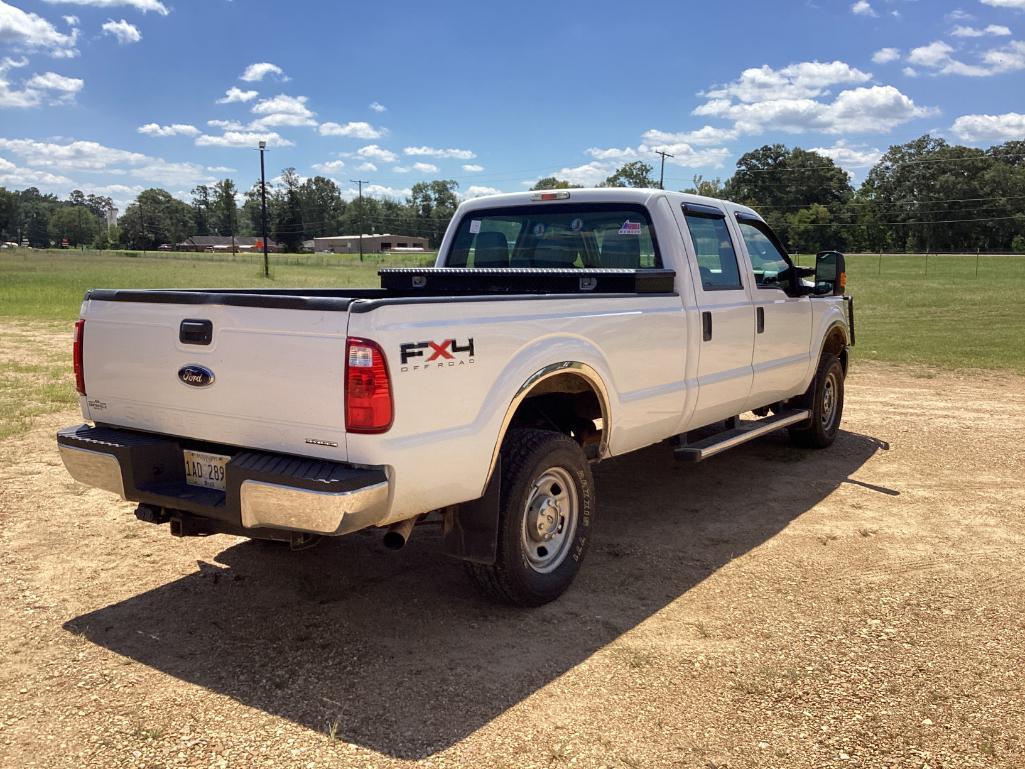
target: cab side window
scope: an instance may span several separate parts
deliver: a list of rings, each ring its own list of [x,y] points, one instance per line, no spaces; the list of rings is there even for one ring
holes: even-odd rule
[[[762,288],[786,288],[789,283],[791,262],[779,249],[759,226],[745,221],[738,221],[752,265],[756,286]]]
[[[707,291],[726,290],[738,290],[743,288],[741,281],[736,254],[724,217],[687,213],[685,217],[694,246],[703,289]]]

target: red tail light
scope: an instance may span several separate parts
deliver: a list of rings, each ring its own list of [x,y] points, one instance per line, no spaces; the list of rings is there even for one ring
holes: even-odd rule
[[[76,381],[76,389],[80,395],[86,396],[86,389],[84,373],[84,331],[85,319],[78,319],[75,324],[75,331],[73,349],[73,362]]]
[[[377,344],[368,340],[349,337],[347,343],[345,396],[346,410],[346,431],[356,433],[384,433],[391,427],[393,416],[393,404],[387,363],[383,352]]]

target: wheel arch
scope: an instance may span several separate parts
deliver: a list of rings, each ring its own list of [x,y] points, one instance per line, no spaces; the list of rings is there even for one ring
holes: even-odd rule
[[[849,332],[846,324],[841,321],[834,321],[827,328],[823,335],[819,354],[815,361],[820,360],[825,353],[831,353],[836,355],[840,358],[845,377],[847,375],[849,362]]]
[[[602,426],[597,451],[597,459],[607,457],[612,424],[610,400],[607,387],[600,374],[588,364],[578,361],[562,361],[544,366],[533,373],[520,385],[507,408],[494,444],[485,483],[485,489],[494,474],[503,441],[519,415],[523,415],[533,405],[532,401],[547,399],[554,405],[551,396],[569,396],[575,400],[565,407],[576,409],[582,407],[590,409],[584,414],[600,418]],[[580,399],[587,401],[587,406]]]

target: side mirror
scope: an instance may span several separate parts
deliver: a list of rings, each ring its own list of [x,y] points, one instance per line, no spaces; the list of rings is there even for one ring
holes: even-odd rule
[[[845,258],[843,254],[837,251],[824,251],[817,254],[815,268],[815,286],[812,292],[817,295],[833,295],[840,296],[844,295],[846,284],[846,273]]]

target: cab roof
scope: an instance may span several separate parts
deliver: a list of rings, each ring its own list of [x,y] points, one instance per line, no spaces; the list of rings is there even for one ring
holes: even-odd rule
[[[564,190],[549,190],[508,193],[484,196],[464,201],[459,208],[460,213],[484,209],[528,205],[536,205],[540,206],[564,203],[568,200],[537,201],[532,198],[539,193],[560,192],[569,193],[568,202],[619,202],[652,206],[658,198],[665,197],[671,205],[690,203],[717,207],[728,213],[742,212],[760,218],[759,214],[749,207],[729,201],[691,194],[648,188],[573,188]]]

